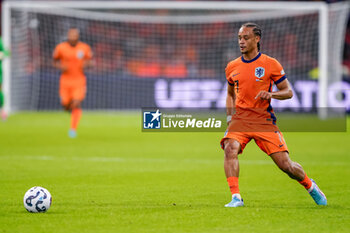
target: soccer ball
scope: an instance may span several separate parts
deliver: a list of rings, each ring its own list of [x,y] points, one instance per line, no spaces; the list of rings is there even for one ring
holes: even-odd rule
[[[31,188],[25,193],[23,200],[24,204],[24,206],[28,212],[36,213],[41,212],[45,212],[49,209],[51,205],[52,199],[50,192],[46,189],[42,187],[36,186]]]

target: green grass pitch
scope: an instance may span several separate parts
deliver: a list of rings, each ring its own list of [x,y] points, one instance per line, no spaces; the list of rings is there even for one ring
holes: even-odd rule
[[[325,207],[316,206],[312,199],[300,185],[281,172],[263,152],[251,141],[241,157],[240,190],[246,206],[242,208],[224,208],[224,204],[230,201],[230,194],[223,171],[223,152],[219,147],[219,141],[224,133],[141,133],[140,113],[84,113],[76,139],[69,139],[67,135],[70,119],[67,113],[19,113],[10,117],[7,122],[0,122],[0,233],[7,232],[149,232],[324,232],[350,232],[350,131],[343,133],[284,133],[292,158],[303,166],[309,176],[315,179],[327,196],[329,205]],[[49,212],[42,214],[30,214],[24,209],[22,201],[24,193],[32,186],[42,186],[48,189],[54,198]]]

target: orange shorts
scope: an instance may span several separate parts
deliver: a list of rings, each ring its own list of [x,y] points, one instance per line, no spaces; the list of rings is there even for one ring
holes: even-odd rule
[[[226,132],[220,143],[223,150],[224,148],[224,140],[231,138],[236,140],[241,144],[241,149],[239,153],[242,153],[245,147],[252,138],[259,147],[260,149],[269,155],[278,152],[285,151],[289,152],[287,146],[282,134],[277,126],[272,124],[256,124],[237,122],[232,122],[229,126]]]
[[[70,103],[72,100],[76,100],[83,101],[85,97],[86,93],[86,85],[61,85],[59,91],[61,102],[62,105],[66,105]]]

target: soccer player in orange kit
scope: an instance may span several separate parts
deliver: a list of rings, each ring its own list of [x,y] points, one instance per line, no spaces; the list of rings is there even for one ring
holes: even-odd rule
[[[242,153],[247,143],[253,138],[262,151],[268,154],[277,166],[291,178],[297,180],[300,184],[304,186],[314,200],[319,205],[327,205],[327,200],[325,196],[313,180],[308,177],[300,164],[291,161],[288,149],[283,137],[276,124],[276,118],[270,103],[272,98],[280,100],[288,99],[292,98],[293,93],[284,71],[279,62],[275,59],[260,53],[260,42],[262,34],[259,26],[254,23],[246,23],[241,26],[238,35],[238,40],[242,56],[228,63],[226,70],[226,77],[229,84],[226,101],[228,128],[223,139],[221,141],[221,146],[224,150],[225,155],[224,162],[224,168],[227,180],[232,196],[232,201],[224,206],[229,207],[237,207],[245,205],[240,194],[238,182],[239,172],[239,167],[238,154]],[[278,91],[272,93],[272,84],[277,85]]]
[[[71,112],[71,127],[69,131],[69,136],[74,139],[77,135],[76,131],[82,114],[81,103],[84,100],[86,92],[86,78],[84,74],[84,69],[91,66],[91,62],[92,54],[90,46],[83,42],[79,41],[79,30],[76,28],[69,28],[67,35],[67,41],[61,43],[57,45],[53,53],[54,65],[56,68],[60,69],[62,73],[60,79],[60,87],[59,92],[61,103],[65,110]]]

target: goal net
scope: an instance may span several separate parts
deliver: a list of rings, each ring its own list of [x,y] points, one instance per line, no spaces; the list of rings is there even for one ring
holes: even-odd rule
[[[333,88],[336,92],[342,88],[332,84],[341,81],[341,69],[344,35],[347,20],[348,10],[346,3],[328,5],[320,3],[257,2],[253,3],[235,2],[107,2],[64,2],[35,3],[19,2],[6,2],[3,6],[3,29],[4,43],[11,48],[11,59],[4,62],[5,70],[4,88],[7,99],[6,107],[8,111],[33,110],[55,110],[61,108],[58,93],[60,72],[52,67],[52,52],[57,44],[65,40],[69,27],[78,27],[81,33],[80,40],[92,46],[94,67],[86,71],[87,81],[87,96],[83,103],[84,109],[134,109],[143,107],[202,108],[219,108],[225,106],[226,82],[224,69],[227,63],[240,55],[237,39],[237,31],[244,22],[255,22],[263,28],[261,52],[279,59],[296,94],[292,101],[285,102],[278,107],[303,108],[325,107],[344,103],[343,99],[335,97],[334,103],[329,103],[328,92]]]

